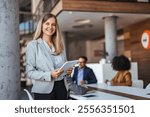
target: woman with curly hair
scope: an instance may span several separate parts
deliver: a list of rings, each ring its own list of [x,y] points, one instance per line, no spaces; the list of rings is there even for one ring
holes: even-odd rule
[[[114,78],[110,81],[110,84],[116,86],[132,86],[132,77],[130,72],[129,71],[131,67],[131,64],[129,60],[126,56],[122,55],[120,56],[115,56],[112,61],[112,66],[114,70],[118,71]]]

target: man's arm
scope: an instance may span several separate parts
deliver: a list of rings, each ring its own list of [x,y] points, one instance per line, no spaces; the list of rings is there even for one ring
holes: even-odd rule
[[[89,83],[87,84],[97,83],[97,80],[95,75],[92,69],[91,68],[88,75],[90,76],[88,76],[89,78],[87,82]]]

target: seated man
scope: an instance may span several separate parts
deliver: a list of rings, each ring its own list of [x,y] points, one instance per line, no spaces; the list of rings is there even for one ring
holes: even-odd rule
[[[73,77],[73,82],[74,82],[78,85],[88,84],[97,83],[97,80],[94,73],[92,69],[86,66],[87,61],[87,57],[83,56],[79,57],[79,66],[77,67],[75,67]]]

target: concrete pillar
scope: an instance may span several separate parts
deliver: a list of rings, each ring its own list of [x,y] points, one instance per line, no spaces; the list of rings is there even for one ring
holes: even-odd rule
[[[67,41],[66,42],[67,34],[66,32],[61,32],[62,39],[64,46],[64,48],[66,56],[67,58],[67,49],[66,45]]]
[[[115,16],[107,16],[109,17],[105,17],[104,20],[104,24],[105,28],[104,26],[105,30],[105,49],[108,54],[107,59],[108,60],[112,60],[114,56],[118,55],[117,54],[117,47],[116,43],[117,37],[117,26],[116,21],[117,17]]]
[[[18,0],[0,0],[0,100],[5,100],[11,99],[9,100],[19,99],[20,91],[20,64],[19,51],[20,53],[19,46],[19,15]]]

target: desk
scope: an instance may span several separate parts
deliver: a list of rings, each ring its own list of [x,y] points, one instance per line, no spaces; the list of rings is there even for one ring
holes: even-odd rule
[[[133,87],[121,86],[109,86],[104,83],[100,83],[98,84],[94,84],[86,85],[90,88],[94,90],[95,91],[84,95],[76,95],[70,94],[70,97],[74,99],[83,100],[150,100],[150,95],[146,95],[150,92],[149,90]]]

